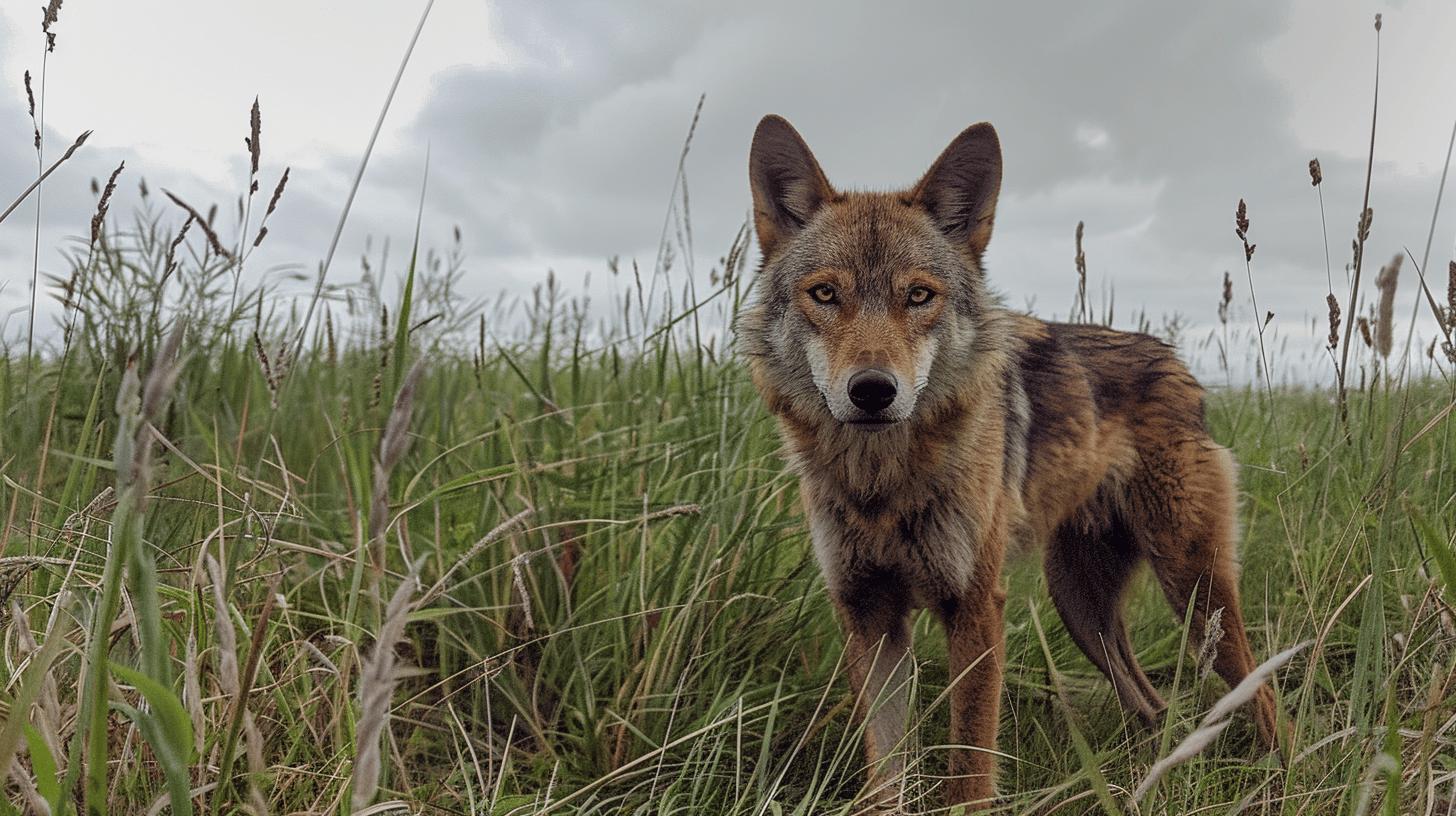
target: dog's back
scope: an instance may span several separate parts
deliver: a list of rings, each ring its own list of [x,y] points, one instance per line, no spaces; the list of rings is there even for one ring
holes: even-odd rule
[[[1149,723],[1155,720],[1165,705],[1136,662],[1118,602],[1135,567],[1146,558],[1178,617],[1194,604],[1190,642],[1201,643],[1209,616],[1219,609],[1224,640],[1214,668],[1233,685],[1255,667],[1237,602],[1236,468],[1231,454],[1211,439],[1205,425],[1204,391],[1168,344],[1149,335],[1092,325],[1050,323],[1017,315],[1013,320],[1011,348],[1017,364],[1009,369],[1008,392],[1025,394],[1027,421],[1023,446],[1008,445],[1008,468],[1018,467],[1011,457],[1024,455],[1023,532],[1044,546],[1048,587],[1068,630],[1090,658],[1111,678],[1123,703]],[[1276,715],[1272,693],[1264,687],[1254,703],[1255,724],[1264,743],[1274,746]]]

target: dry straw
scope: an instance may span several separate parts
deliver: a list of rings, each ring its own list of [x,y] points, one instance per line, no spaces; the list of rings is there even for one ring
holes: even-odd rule
[[[368,533],[371,555],[371,565],[376,579],[383,573],[385,553],[384,536],[389,515],[388,500],[390,474],[408,450],[410,440],[409,429],[417,387],[423,371],[423,360],[419,360],[411,368],[400,388],[387,421],[374,464],[374,479],[369,516]]]
[[[1075,231],[1075,265],[1078,276],[1077,305],[1079,312],[1079,319],[1085,323],[1087,319],[1086,281],[1087,277],[1086,258],[1083,246],[1084,222],[1079,221]]]
[[[59,166],[70,158],[76,150],[80,148],[93,132],[88,130],[80,134],[63,155],[49,166],[42,174],[25,189],[15,199],[4,211],[0,211],[0,222],[2,222],[46,180]]]
[[[1313,642],[1307,640],[1276,654],[1257,667],[1238,684],[1214,704],[1194,731],[1167,755],[1154,764],[1144,779],[1133,792],[1133,799],[1140,801],[1169,770],[1199,754],[1230,724],[1233,712],[1250,701],[1275,672]]]
[[[356,730],[356,743],[351,806],[356,811],[368,806],[377,794],[382,761],[381,737],[388,723],[393,693],[399,678],[395,648],[403,638],[409,614],[414,607],[413,598],[418,586],[417,565],[399,586],[389,602],[371,654],[362,666],[358,687],[359,718]]]
[[[1393,313],[1395,296],[1403,255],[1397,253],[1388,265],[1382,267],[1376,277],[1375,284],[1379,292],[1375,330],[1375,348],[1382,358],[1388,360],[1393,344]]]

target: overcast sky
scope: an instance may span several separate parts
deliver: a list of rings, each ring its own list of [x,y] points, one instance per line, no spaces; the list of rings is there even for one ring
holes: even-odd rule
[[[704,263],[722,255],[749,210],[745,163],[752,130],[763,113],[780,112],[800,128],[833,182],[843,187],[898,187],[912,182],[961,128],[984,119],[997,125],[1005,155],[1003,193],[988,261],[991,279],[1014,306],[1065,316],[1072,301],[1072,229],[1084,219],[1091,290],[1114,289],[1119,313],[1181,314],[1205,328],[1213,322],[1223,271],[1233,271],[1238,315],[1252,316],[1232,211],[1241,196],[1249,203],[1260,308],[1276,312],[1273,332],[1297,339],[1323,316],[1326,269],[1318,203],[1305,166],[1320,157],[1337,293],[1341,290],[1364,179],[1374,64],[1373,15],[1383,13],[1380,119],[1372,195],[1375,216],[1368,258],[1381,263],[1407,245],[1420,259],[1456,110],[1456,2],[1304,0],[1187,4],[1134,0],[1099,3],[783,3],[491,3],[439,0],[425,28],[364,181],[333,276],[353,280],[366,234],[408,246],[428,147],[431,168],[424,214],[425,243],[444,245],[454,224],[463,230],[471,293],[525,292],[553,268],[570,289],[612,256],[653,261],[682,141],[699,95],[707,97],[687,165],[695,242]],[[96,131],[76,160],[56,173],[46,188],[39,268],[63,273],[62,237],[89,231],[90,180],[127,161],[114,215],[134,206],[139,178],[226,213],[245,183],[247,111],[255,95],[262,99],[264,195],[287,164],[292,178],[254,271],[295,263],[311,271],[322,256],[375,117],[423,5],[403,0],[196,2],[70,0],[62,9],[47,73],[46,150],[54,157],[83,129]],[[4,2],[0,14],[0,199],[8,202],[36,173],[21,74],[39,71],[43,49],[38,2]],[[0,309],[9,338],[24,330],[35,216],[29,203],[0,226]],[[1431,265],[1442,280],[1456,237],[1456,201],[1449,201],[1437,227]],[[1407,264],[1398,314],[1409,316],[1415,271]]]

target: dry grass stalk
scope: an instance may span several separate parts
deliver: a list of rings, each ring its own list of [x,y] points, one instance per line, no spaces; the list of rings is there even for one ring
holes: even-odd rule
[[[1221,620],[1224,610],[1221,606],[1210,614],[1205,624],[1205,636],[1197,652],[1196,663],[1199,667],[1201,680],[1206,680],[1211,674],[1217,654],[1218,646],[1225,634],[1221,624]]]
[[[36,704],[32,710],[31,719],[33,726],[54,757],[62,757],[64,745],[60,733],[61,726],[64,721],[56,675],[48,671],[44,676]],[[20,647],[19,656],[23,658],[40,652],[40,646],[35,639],[20,605],[12,600],[9,606],[10,614]]]
[[[1388,360],[1393,344],[1393,315],[1394,301],[1403,255],[1397,253],[1388,265],[1382,267],[1374,281],[1379,293],[1375,331],[1376,350],[1382,358]]]
[[[225,701],[237,698],[241,691],[238,656],[237,635],[224,594],[225,578],[217,561],[209,554],[204,562],[211,581],[211,592],[214,609],[214,635],[218,649],[216,676]]]
[[[175,260],[176,252],[185,239],[189,228],[196,219],[190,214],[169,246],[164,266],[163,281],[169,278],[177,268],[177,264]]]
[[[423,369],[423,359],[414,364],[401,385],[385,427],[374,464],[374,479],[369,517],[368,532],[373,570],[376,581],[383,571],[385,557],[384,536],[389,514],[388,499],[390,474],[403,457],[410,444],[409,427],[412,416],[414,398]]]
[[[106,216],[109,210],[110,199],[115,190],[117,178],[124,168],[124,163],[122,161],[112,173],[102,193],[91,222],[91,236],[90,245],[93,250],[99,240]]]
[[[15,200],[0,214],[0,222],[2,222],[42,184],[59,166],[70,158],[76,150],[80,148],[93,132],[88,130],[81,133],[63,155],[49,166],[41,175],[19,194]]]
[[[1239,708],[1249,702],[1274,673],[1314,641],[1307,640],[1276,654],[1257,667],[1242,681],[1216,702],[1193,732],[1169,753],[1154,765],[1132,794],[1134,800],[1140,801],[1169,770],[1199,754],[1230,724],[1230,715]]]
[[[273,214],[289,179],[290,169],[286,167],[271,197],[260,225],[260,229],[253,243],[255,248],[262,242],[268,231],[266,223],[268,218]]]
[[[232,259],[232,255],[222,244],[212,225],[212,221],[215,216],[216,206],[211,207],[208,217],[203,217],[196,209],[168,190],[163,189],[163,193],[176,204],[186,210],[193,220],[197,221],[207,237],[209,246],[214,253],[225,259]]]
[[[425,592],[420,601],[427,602],[443,592],[453,574],[459,569],[467,564],[485,548],[516,528],[534,514],[534,509],[529,507],[508,518],[489,531],[480,539]]]
[[[267,798],[264,794],[259,782],[267,768],[263,755],[264,740],[250,711],[245,711],[243,725],[245,744],[245,750],[249,771],[248,795],[252,814],[256,816],[267,816],[270,812]]]
[[[224,708],[243,699],[242,676],[240,668],[237,632],[224,593],[225,577],[217,561],[210,554],[206,556],[206,568],[211,580],[211,592],[214,609],[214,633],[218,650],[216,674]],[[262,762],[263,741],[251,712],[245,709],[242,722],[246,749],[251,771],[255,756],[258,763]],[[261,804],[266,809],[266,802],[254,782],[250,782],[250,793],[255,809]],[[195,719],[201,711],[192,711],[192,715]],[[189,639],[189,648],[196,648]],[[199,728],[197,734],[199,738],[203,732]]]
[[[40,794],[33,781],[30,774],[22,765],[18,755],[9,762],[8,778],[13,782],[20,792],[20,797],[26,804],[28,813],[49,814],[50,810],[49,804]]]
[[[361,668],[358,687],[359,718],[356,730],[356,741],[351,800],[352,808],[357,811],[369,805],[376,797],[382,761],[381,737],[388,723],[393,693],[399,678],[395,648],[403,638],[409,613],[416,605],[411,601],[419,585],[416,567],[398,587],[388,603],[382,624],[371,653]]]
[[[1075,231],[1075,265],[1078,275],[1077,305],[1081,321],[1085,322],[1087,318],[1086,283],[1087,278],[1086,261],[1083,245],[1084,227],[1084,222],[1079,221]]]
[[[201,674],[196,633],[189,631],[185,646],[183,665],[183,703],[193,726],[194,743],[193,748],[197,756],[201,756],[205,746],[204,739],[207,732],[207,721],[202,703]]]
[[[278,397],[279,379],[275,372],[265,347],[258,332],[254,331],[252,336],[256,355],[259,360],[263,375],[270,394],[270,404],[275,410],[278,406]]]

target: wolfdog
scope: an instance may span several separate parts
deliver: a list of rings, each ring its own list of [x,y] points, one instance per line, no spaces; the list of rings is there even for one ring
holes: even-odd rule
[[[1137,565],[1147,560],[1176,614],[1191,611],[1190,644],[1202,642],[1210,615],[1222,610],[1213,668],[1232,686],[1256,667],[1239,608],[1235,462],[1205,428],[1204,391],[1166,343],[1150,336],[1091,325],[1050,323],[1005,309],[987,287],[982,261],[992,230],[1002,173],[1000,140],[989,123],[973,124],[954,139],[916,185],[903,192],[841,192],[832,187],[805,142],[785,119],[767,115],[754,133],[749,164],[754,222],[762,255],[754,304],[740,316],[738,330],[756,387],[777,420],[787,459],[797,474],[815,556],[847,638],[845,661],[864,732],[872,795],[889,802],[903,777],[912,610],[931,609],[945,625],[950,665],[949,801],[989,805],[995,793],[995,754],[1004,657],[1002,564],[1014,544],[1041,549],[1049,592],[1070,636],[1113,684],[1123,707],[1153,725],[1166,707],[1134,656],[1121,611],[1121,598]],[[1277,716],[1273,692],[1265,685],[1250,704],[1261,743],[1275,748]]]

